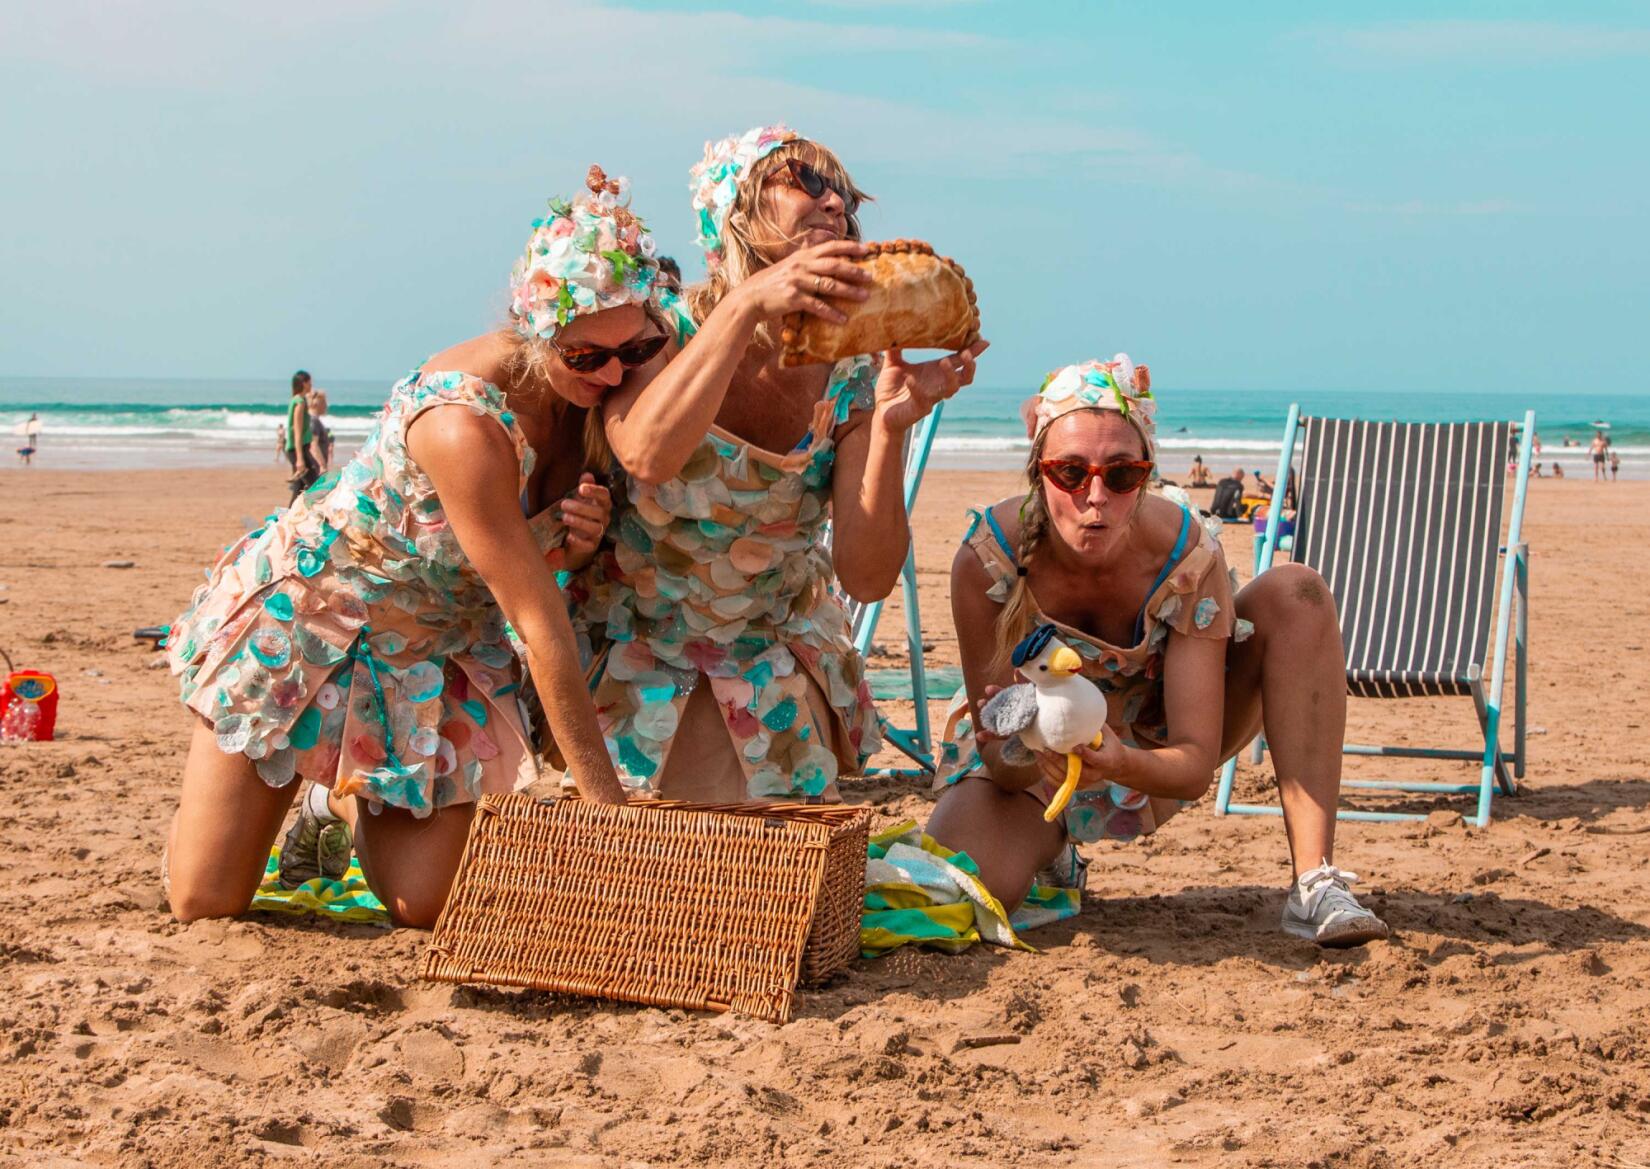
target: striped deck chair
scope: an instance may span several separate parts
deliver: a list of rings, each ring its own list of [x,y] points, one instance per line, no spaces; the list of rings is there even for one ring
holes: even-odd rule
[[[1511,422],[1424,424],[1303,417],[1291,406],[1269,516],[1279,516],[1297,435],[1303,440],[1293,560],[1316,569],[1327,580],[1338,606],[1346,654],[1349,695],[1376,698],[1471,696],[1483,735],[1482,746],[1472,749],[1345,745],[1345,754],[1478,761],[1482,771],[1476,783],[1345,780],[1342,787],[1416,793],[1478,793],[1475,825],[1488,824],[1495,787],[1510,796],[1524,774],[1527,677],[1528,548],[1521,535],[1535,414],[1524,414],[1505,543],[1502,528],[1509,450],[1517,430]],[[1516,640],[1513,748],[1510,757],[1499,745],[1509,630]],[[1278,806],[1232,804],[1235,759],[1224,766],[1217,791],[1216,813],[1282,814]],[[1421,820],[1421,814],[1341,809],[1340,819]],[[1277,526],[1269,523],[1257,560],[1257,573],[1270,567],[1276,552]],[[1255,741],[1255,760],[1261,759],[1263,740]]]
[[[870,776],[912,778],[933,773],[935,766],[932,743],[913,542],[901,572],[908,656],[915,713],[914,728],[899,728],[882,718],[883,739],[917,764],[917,768],[871,768],[865,773]],[[920,423],[906,445],[903,495],[907,516],[915,504],[944,406],[942,402]],[[854,645],[863,658],[868,655],[885,602],[860,603],[844,596],[851,622]]]

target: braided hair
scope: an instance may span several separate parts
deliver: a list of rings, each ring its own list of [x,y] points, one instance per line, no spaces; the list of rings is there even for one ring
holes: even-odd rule
[[[1049,530],[1049,515],[1044,493],[1045,487],[1039,467],[1048,429],[1044,428],[1032,441],[1026,469],[1028,488],[1019,511],[1020,528],[1015,557],[1018,569],[1008,596],[997,618],[994,631],[995,643],[991,669],[996,676],[1006,673],[1012,668],[1011,656],[1014,648],[1036,623],[1035,604],[1029,588],[1028,570]]]

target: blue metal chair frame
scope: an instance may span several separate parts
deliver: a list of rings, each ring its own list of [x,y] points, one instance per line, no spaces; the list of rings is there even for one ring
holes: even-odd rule
[[[1515,779],[1525,775],[1529,546],[1522,541],[1522,526],[1535,429],[1535,412],[1526,410],[1519,446],[1514,500],[1506,544],[1499,549],[1502,558],[1491,679],[1487,692],[1478,677],[1472,678],[1471,691],[1484,736],[1483,749],[1416,748],[1399,746],[1345,744],[1343,754],[1480,761],[1481,773],[1477,783],[1365,780],[1343,780],[1345,788],[1421,793],[1478,793],[1477,809],[1470,822],[1481,828],[1489,824],[1495,788],[1510,796],[1516,793]],[[1302,420],[1298,403],[1290,405],[1264,536],[1256,548],[1255,575],[1272,566],[1280,535],[1283,502]],[[1510,776],[1499,741],[1503,703],[1506,660],[1510,631],[1516,643],[1513,771]],[[1231,803],[1236,767],[1235,757],[1225,762],[1218,785],[1215,814],[1283,815],[1280,806]],[[1367,821],[1412,821],[1426,819],[1424,814],[1344,809],[1337,809],[1337,819]],[[1264,755],[1264,737],[1254,740],[1252,760],[1259,763]]]
[[[915,713],[914,728],[899,728],[884,718],[881,726],[885,741],[916,763],[916,768],[869,768],[865,775],[883,778],[917,778],[933,774],[935,765],[930,721],[913,540],[901,572],[908,657]],[[906,458],[903,499],[907,516],[915,505],[942,413],[942,402],[919,425]],[[868,655],[885,602],[880,600],[860,607],[853,615],[853,643],[862,658]]]

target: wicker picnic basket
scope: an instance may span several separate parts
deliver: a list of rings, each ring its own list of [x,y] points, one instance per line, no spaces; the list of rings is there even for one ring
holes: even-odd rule
[[[869,815],[862,809],[782,804],[689,804],[666,800],[604,806],[566,797],[549,803],[510,793],[481,799],[446,908],[436,926],[420,973],[436,981],[521,986],[664,1006],[739,1011],[781,1023],[789,1018],[797,981],[821,982],[846,968],[857,955]]]

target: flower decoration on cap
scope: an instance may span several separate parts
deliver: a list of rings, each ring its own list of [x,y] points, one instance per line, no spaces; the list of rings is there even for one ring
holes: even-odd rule
[[[1113,410],[1121,414],[1144,438],[1148,458],[1154,457],[1156,400],[1151,393],[1149,368],[1144,364],[1135,365],[1127,355],[1119,353],[1110,361],[1091,360],[1057,369],[1048,375],[1037,393],[1022,404],[1021,413],[1027,427],[1028,436],[1033,438],[1058,417],[1079,409]]]
[[[724,230],[741,185],[752,165],[781,146],[802,139],[795,131],[781,123],[752,129],[739,136],[730,136],[714,143],[706,142],[704,158],[690,171],[690,188],[693,193],[692,205],[698,217],[698,243],[704,251],[708,270],[715,271],[725,259]]]
[[[510,312],[518,332],[527,338],[548,339],[575,317],[626,304],[644,305],[652,294],[658,272],[656,243],[641,219],[628,210],[629,184],[626,178],[609,179],[599,166],[591,166],[586,179],[587,191],[572,199],[551,199],[549,216],[534,220],[532,235],[512,274]]]

